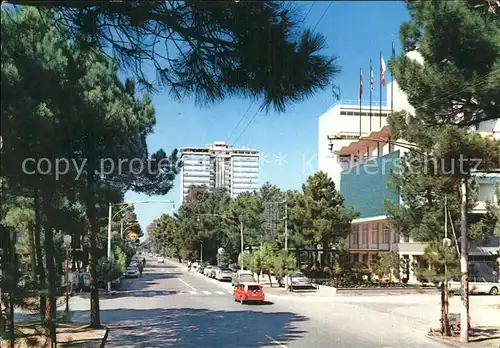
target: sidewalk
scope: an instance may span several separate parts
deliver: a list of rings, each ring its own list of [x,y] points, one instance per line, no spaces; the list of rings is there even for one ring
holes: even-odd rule
[[[471,328],[469,335],[469,343],[460,343],[460,337],[457,336],[453,337],[440,336],[442,335],[440,333],[436,334],[430,333],[426,335],[428,338],[447,345],[452,347],[461,348],[496,348],[500,347],[500,327],[491,327],[483,326],[481,327]]]

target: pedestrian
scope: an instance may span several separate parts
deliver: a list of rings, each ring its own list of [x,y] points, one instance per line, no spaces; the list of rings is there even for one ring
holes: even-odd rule
[[[140,277],[142,277],[143,270],[143,266],[142,263],[138,263],[140,264],[138,265]]]
[[[146,266],[146,260],[144,257],[142,262],[144,267]]]
[[[188,272],[190,272],[192,265],[191,261],[189,259],[188,264]]]

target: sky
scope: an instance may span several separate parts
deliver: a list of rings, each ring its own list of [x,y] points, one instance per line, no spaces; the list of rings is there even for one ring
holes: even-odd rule
[[[204,146],[215,141],[227,141],[235,146],[256,149],[261,152],[260,185],[269,182],[283,189],[299,189],[308,177],[317,171],[318,118],[336,103],[330,87],[303,102],[288,106],[287,111],[279,114],[272,111],[268,113],[262,112],[254,116],[260,107],[259,103],[244,99],[227,99],[213,106],[200,108],[194,105],[193,100],[173,101],[166,92],[151,96],[156,110],[157,122],[154,133],[147,138],[150,153],[162,148],[168,153],[177,148],[192,146]],[[374,100],[378,100],[379,55],[381,50],[387,63],[391,54],[391,42],[395,42],[396,54],[400,51],[399,28],[402,22],[410,18],[403,2],[381,1],[366,2],[348,1],[340,2],[318,1],[299,2],[304,18],[304,25],[325,35],[327,47],[321,54],[337,56],[342,72],[332,83],[340,87],[341,99],[354,100],[359,99],[359,68],[363,69],[365,92],[369,87],[369,62],[372,58],[375,80]],[[150,222],[163,214],[172,214],[173,204],[165,203],[135,205],[135,210],[143,231]],[[179,208],[180,198],[179,178],[166,196],[148,196],[127,191],[125,201],[161,200],[175,202],[175,208]]]

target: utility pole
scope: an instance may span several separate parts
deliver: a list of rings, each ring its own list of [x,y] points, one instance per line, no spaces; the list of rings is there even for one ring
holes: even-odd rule
[[[448,323],[449,303],[448,278],[447,265],[446,260],[445,258],[444,271],[444,278],[445,276],[443,287],[444,285],[444,298],[443,319],[442,317],[444,328],[443,332],[446,336],[450,336],[449,321]],[[445,237],[443,241],[443,245],[446,249],[446,254],[451,244],[451,240],[448,239],[448,222],[447,201],[447,197],[445,194],[444,201],[444,208],[445,222],[444,229]]]
[[[467,218],[467,182],[468,176],[463,176],[461,180],[461,254],[460,258],[461,278],[461,285],[462,303],[460,315],[460,342],[465,343],[469,342],[469,304],[468,261],[468,232],[467,228],[468,223]]]
[[[285,251],[288,252],[288,218],[287,199],[287,192],[286,195],[284,202],[284,209],[285,213],[284,220],[284,229],[285,247]]]
[[[240,233],[241,251],[241,257],[243,260],[244,254],[244,239],[243,223],[241,219],[241,218],[239,219],[240,225]],[[243,262],[241,262],[240,267],[241,270],[243,270]]]
[[[107,256],[108,260],[111,260],[111,246],[112,230],[111,232],[112,226],[112,207],[111,203],[107,203],[109,204],[108,213],[108,231],[107,250]],[[111,283],[109,280],[107,283],[107,288],[108,292],[111,292]]]

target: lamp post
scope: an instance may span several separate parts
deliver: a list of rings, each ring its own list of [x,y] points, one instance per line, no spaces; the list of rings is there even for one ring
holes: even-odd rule
[[[69,295],[70,291],[69,278],[69,268],[70,250],[71,242],[72,238],[71,235],[64,235],[63,238],[63,242],[66,249],[66,263],[65,272],[66,292],[66,305],[65,310],[67,314],[69,311]]]
[[[112,260],[112,251],[111,247],[112,231],[112,221],[118,214],[127,209],[131,207],[139,204],[160,203],[165,203],[172,204],[174,210],[175,208],[175,202],[171,201],[167,201],[161,200],[152,201],[146,200],[148,201],[137,201],[131,202],[113,203],[109,202],[108,207],[108,225],[107,248],[107,256],[108,260]],[[113,215],[112,214],[112,206],[123,206],[120,210]],[[108,280],[107,285],[108,292],[111,292],[111,282]],[[123,233],[123,231],[120,232]]]

